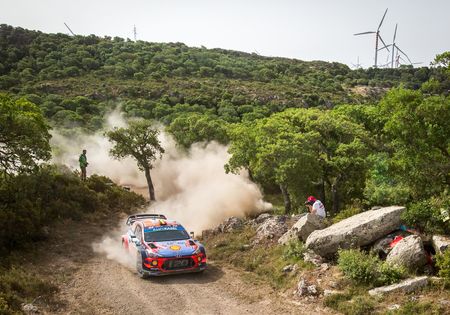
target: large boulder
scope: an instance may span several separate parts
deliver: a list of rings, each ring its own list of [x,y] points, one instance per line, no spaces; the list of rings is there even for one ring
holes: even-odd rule
[[[433,248],[434,248],[436,253],[441,253],[446,250],[449,249],[450,249],[450,237],[446,236],[436,235],[432,237],[432,242]]]
[[[397,284],[390,285],[376,288],[373,289],[368,292],[371,295],[379,295],[388,294],[399,291],[403,292],[408,293],[412,292],[427,285],[428,283],[428,276],[423,276],[419,277],[407,279]]]
[[[279,244],[285,244],[292,240],[299,240],[306,241],[307,237],[314,231],[316,230],[325,228],[325,225],[321,217],[313,214],[308,213],[308,214],[301,217],[278,241]]]
[[[397,229],[401,223],[400,215],[406,208],[398,206],[392,206],[374,210],[370,210],[353,216],[343,220],[324,229],[315,231],[310,234],[306,241],[306,247],[312,250],[321,256],[329,256],[337,252],[339,248],[345,249],[350,248],[354,248],[367,245]]]
[[[287,230],[286,216],[274,216],[265,220],[262,224],[257,227],[255,238],[253,242],[255,244],[259,244],[264,242],[278,240]]]
[[[231,231],[237,230],[243,228],[244,224],[244,221],[240,218],[234,217],[230,217],[220,224],[218,227],[219,232],[226,233],[233,232]]]
[[[419,269],[425,265],[427,261],[426,255],[421,238],[416,235],[411,235],[404,238],[397,243],[392,249],[387,256],[386,261],[392,264],[403,266],[411,270],[415,270]]]

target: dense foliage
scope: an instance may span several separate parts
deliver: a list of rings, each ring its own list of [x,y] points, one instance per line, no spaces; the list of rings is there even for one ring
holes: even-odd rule
[[[69,218],[78,220],[87,214],[98,212],[108,212],[126,207],[130,208],[135,207],[144,203],[144,199],[140,196],[122,189],[111,182],[106,178],[92,175],[85,184],[74,174],[67,170],[48,166],[50,167],[42,167],[31,173],[19,175],[0,181],[0,253],[5,253],[9,251],[26,245],[33,241],[41,240],[45,237],[52,222],[58,219]]]
[[[374,254],[365,252],[358,250],[351,249],[349,250],[340,250],[339,252],[338,265],[339,269],[343,272],[344,276],[358,284],[377,286],[391,284],[395,283],[402,279],[405,275],[405,271],[398,267],[389,265],[387,262],[383,262]]]
[[[362,103],[378,100],[386,89],[400,84],[416,89],[433,75],[435,70],[431,68],[418,68],[352,70],[342,64],[317,61],[309,62],[284,58],[268,57],[234,51],[188,47],[181,43],[164,44],[125,40],[117,37],[69,36],[62,34],[48,34],[0,24],[0,89],[24,96],[41,107],[46,117],[59,126],[80,126],[93,130],[99,128],[99,118],[115,104],[120,103],[123,110],[131,116],[156,119],[168,124],[181,113],[192,112],[209,115],[230,122],[260,118],[291,107],[314,107],[329,108],[340,103]]]

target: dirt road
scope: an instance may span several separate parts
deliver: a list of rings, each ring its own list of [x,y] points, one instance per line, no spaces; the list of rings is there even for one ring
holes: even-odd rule
[[[101,239],[111,224],[85,224],[69,222],[56,229],[41,254],[42,256],[36,266],[40,273],[50,277],[60,289],[56,297],[57,302],[43,309],[48,314],[268,314],[273,312],[287,314],[320,314],[324,312],[320,306],[304,305],[297,305],[280,296],[267,286],[246,283],[240,272],[231,269],[220,267],[212,263],[207,271],[202,274],[177,275],[146,280],[141,279],[129,268],[94,252],[92,248],[92,243]]]

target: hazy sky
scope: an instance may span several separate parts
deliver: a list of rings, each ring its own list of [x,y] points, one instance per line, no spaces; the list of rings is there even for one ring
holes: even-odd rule
[[[85,35],[91,34],[133,38],[133,25],[136,25],[138,39],[155,42],[182,42],[190,46],[204,46],[208,48],[222,48],[258,53],[262,55],[287,57],[305,60],[321,60],[342,62],[350,65],[359,59],[364,68],[373,64],[375,35],[353,36],[353,33],[376,30],[385,9],[389,9],[380,33],[387,44],[392,41],[395,23],[399,23],[396,41],[399,47],[409,55],[413,62],[422,62],[426,66],[439,53],[450,50],[450,0],[291,0],[215,0],[89,0],[0,0],[0,23],[53,33],[59,32],[68,33],[63,23],[67,23],[75,33]],[[382,52],[380,63],[386,62],[387,54]]]

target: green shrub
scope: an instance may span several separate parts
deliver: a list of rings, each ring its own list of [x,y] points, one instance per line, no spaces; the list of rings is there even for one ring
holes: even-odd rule
[[[450,286],[450,249],[447,249],[441,254],[436,255],[436,266],[439,268],[438,275],[444,279],[446,286]]]
[[[450,196],[446,191],[442,195],[410,204],[402,215],[402,218],[406,224],[413,226],[424,232],[432,234],[450,234],[450,220],[448,217],[450,210]]]
[[[404,277],[405,272],[402,268],[394,266],[382,261],[373,253],[366,253],[359,250],[352,249],[348,250],[339,250],[338,266],[345,276],[357,284],[369,285],[374,286],[390,284],[397,282]]]
[[[295,240],[287,243],[283,248],[283,257],[287,259],[292,258],[290,259],[301,260],[303,259],[303,255],[306,250],[303,243],[297,240]]]
[[[20,310],[21,303],[32,300],[39,296],[46,298],[50,297],[58,290],[55,286],[22,269],[13,267],[13,268],[5,270],[6,269],[0,269],[0,314],[8,314],[15,313]]]
[[[333,224],[334,224],[345,219],[360,213],[362,212],[362,209],[359,207],[349,207],[345,209],[344,209],[337,214],[332,220]]]

